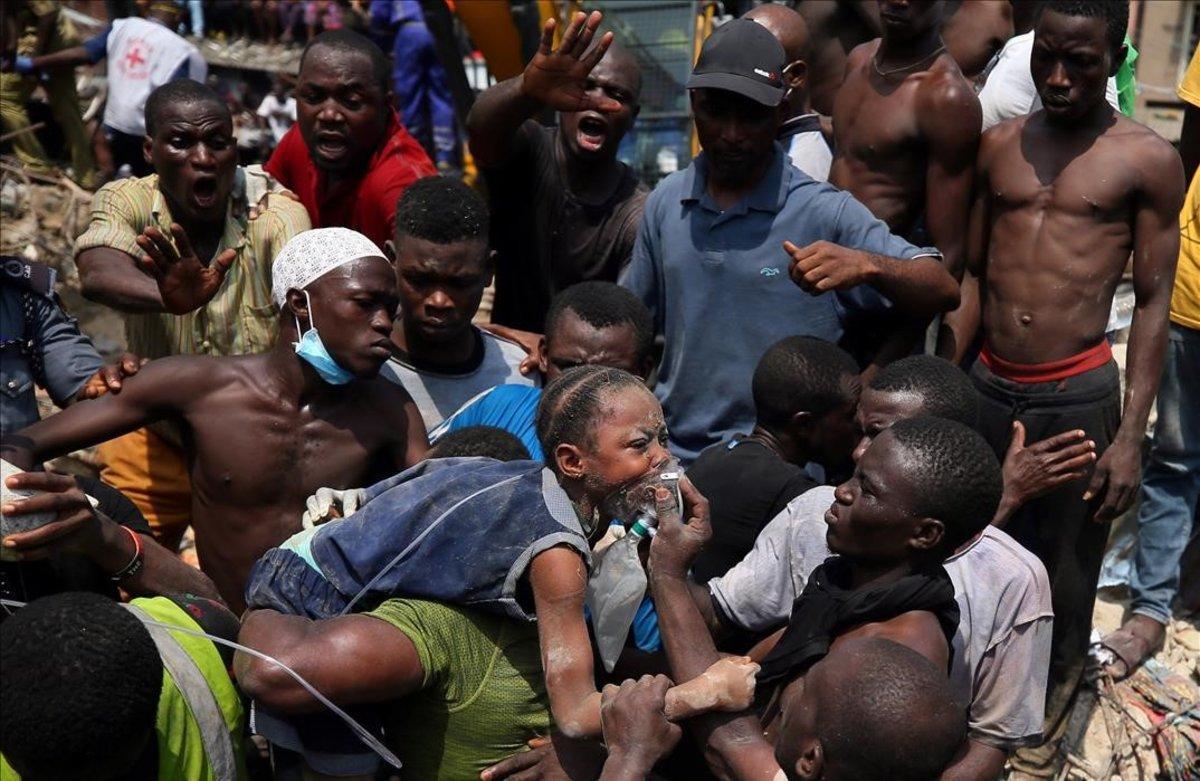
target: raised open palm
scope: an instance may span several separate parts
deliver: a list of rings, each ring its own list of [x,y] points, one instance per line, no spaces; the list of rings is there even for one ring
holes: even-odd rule
[[[550,18],[544,25],[538,51],[524,71],[522,88],[528,96],[558,111],[594,110],[612,112],[621,109],[620,103],[599,93],[589,94],[586,79],[613,42],[613,32],[603,34],[594,48],[588,49],[603,18],[599,10],[588,15],[581,12],[576,14],[565,31],[558,49],[552,50],[556,20]]]
[[[165,311],[178,315],[189,313],[208,303],[219,289],[236,256],[235,249],[227,249],[206,265],[197,257],[183,228],[177,223],[172,223],[171,228],[174,244],[156,228],[148,226],[136,240],[138,244],[147,254],[141,261],[142,269],[156,280]]]

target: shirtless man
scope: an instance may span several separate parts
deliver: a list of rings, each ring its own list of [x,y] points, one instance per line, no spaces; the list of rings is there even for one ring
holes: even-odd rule
[[[934,245],[942,252],[947,269],[959,277],[963,264],[975,156],[979,139],[981,118],[978,100],[940,37],[942,2],[879,0],[884,32],[880,40],[861,45],[850,54],[845,81],[838,93],[833,114],[836,152],[828,181],[853,195],[896,233],[920,245]],[[860,359],[872,356],[878,366],[910,352],[924,324],[912,321],[882,347],[874,343],[856,345]]]
[[[973,81],[978,80],[993,57],[1014,33],[1014,9],[1010,0],[947,0],[942,23],[942,37],[951,56],[957,64],[965,77]]]
[[[190,461],[196,539],[201,565],[235,614],[244,609],[244,586],[251,567],[261,554],[298,531],[306,498],[320,486],[349,487],[369,484],[423,458],[427,446],[425,432],[414,403],[402,388],[376,376],[390,352],[388,339],[398,303],[394,272],[381,253],[362,235],[343,229],[324,229],[298,234],[274,260],[272,296],[280,310],[280,340],[269,353],[239,357],[176,356],[153,361],[125,382],[122,392],[82,403],[3,439],[0,450],[4,458],[25,469],[50,458],[117,436],[158,419],[177,418],[182,422]]]
[[[1110,521],[1131,506],[1139,481],[1142,440],[1162,369],[1173,274],[1179,246],[1178,216],[1184,189],[1180,159],[1170,145],[1148,129],[1120,115],[1105,100],[1106,81],[1123,59],[1128,7],[1121,3],[1052,2],[1046,5],[1036,25],[1031,70],[1044,109],[997,125],[986,133],[980,147],[964,305],[948,318],[949,330],[943,333],[942,354],[960,360],[980,329],[984,345],[971,374],[981,394],[981,429],[998,453],[1004,452],[1014,419],[1022,422],[1033,440],[1080,428],[1095,443],[1098,459],[1090,473],[1025,506],[1006,526],[1010,534],[1042,559],[1050,575],[1055,619],[1047,704],[1046,747],[1018,752],[1015,762],[1024,773],[1049,775],[1062,760],[1056,749],[1085,663],[1097,580]],[[1114,292],[1132,252],[1136,305],[1130,334],[1123,416],[1118,371],[1104,334]]]

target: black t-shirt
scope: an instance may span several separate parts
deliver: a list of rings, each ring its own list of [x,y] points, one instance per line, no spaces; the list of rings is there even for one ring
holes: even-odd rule
[[[512,156],[502,164],[483,171],[489,190],[491,213],[491,243],[497,254],[493,323],[541,333],[552,297],[577,282],[595,280],[614,281],[631,256],[648,190],[623,163],[624,175],[611,196],[604,203],[592,204],[579,201],[568,188],[558,157],[558,127],[544,127],[530,119],[518,130]]]
[[[817,485],[802,468],[787,462],[765,445],[753,439],[739,437],[707,448],[687,470],[687,476],[710,503],[712,537],[693,565],[693,576],[700,584],[724,574],[750,552],[759,533],[792,499]]]
[[[0,593],[4,598],[25,602],[31,601],[40,597],[67,591],[85,591],[117,598],[118,592],[108,573],[104,572],[93,562],[82,554],[60,553],[43,560],[14,562],[0,561]],[[99,502],[96,510],[116,523],[127,527],[140,534],[151,534],[151,527],[136,506],[118,490],[94,478],[75,477],[78,487]]]

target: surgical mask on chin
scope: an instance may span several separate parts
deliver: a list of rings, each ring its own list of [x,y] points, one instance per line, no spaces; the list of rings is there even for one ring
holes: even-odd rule
[[[310,365],[325,382],[334,385],[343,385],[352,381],[355,377],[352,373],[340,366],[324,346],[313,320],[311,302],[307,291],[301,291],[305,293],[309,316],[310,328],[302,334],[300,341],[294,344],[296,354]],[[298,319],[294,316],[297,332],[301,331]]]

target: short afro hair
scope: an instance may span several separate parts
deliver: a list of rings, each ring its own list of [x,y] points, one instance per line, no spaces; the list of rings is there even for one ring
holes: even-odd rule
[[[391,89],[390,78],[391,70],[387,57],[380,47],[366,37],[352,30],[341,28],[323,32],[312,38],[302,52],[299,71],[303,72],[304,62],[312,55],[314,49],[325,49],[343,53],[358,53],[366,56],[370,59],[373,80],[381,91],[381,99],[385,100]]]
[[[869,386],[873,390],[890,393],[908,393],[916,395],[922,399],[925,413],[961,423],[972,428],[977,426],[979,403],[977,392],[964,372],[952,363],[944,359],[927,355],[915,355],[898,360],[886,366],[870,381]]]
[[[162,111],[167,108],[190,104],[210,104],[218,109],[221,115],[232,124],[232,117],[228,106],[214,90],[206,85],[189,79],[176,79],[158,87],[151,92],[146,101],[144,111],[146,134],[151,137],[155,135]]]
[[[785,427],[799,411],[821,414],[840,404],[855,403],[854,384],[846,380],[858,376],[858,368],[853,358],[835,344],[811,336],[791,336],[778,341],[767,350],[757,364],[752,381],[752,391],[758,423],[768,428]]]
[[[598,330],[614,326],[628,325],[633,328],[637,340],[636,352],[639,362],[650,360],[653,353],[654,334],[652,316],[644,303],[628,290],[614,283],[605,281],[588,281],[572,285],[557,295],[551,303],[545,322],[544,332],[550,340],[564,311],[570,310],[586,323]]]
[[[829,767],[838,769],[838,776],[863,781],[922,781],[938,778],[955,756],[966,737],[967,721],[965,709],[956,703],[945,671],[911,648],[881,637],[850,641],[830,651],[830,655],[852,654],[852,674],[839,679],[829,678],[829,687],[820,687],[816,731]]]
[[[1106,38],[1111,54],[1116,57],[1123,46],[1129,22],[1129,0],[1050,0],[1043,5],[1041,14],[1048,10],[1068,16],[1078,16],[1104,20],[1106,27]]]
[[[456,178],[431,176],[417,181],[407,188],[397,203],[395,222],[396,241],[407,235],[442,245],[471,240],[487,241],[489,232],[489,214],[487,205],[479,193]]]
[[[607,395],[612,392],[634,387],[649,392],[642,380],[620,369],[593,365],[572,368],[564,372],[546,387],[538,406],[536,421],[537,434],[547,463],[553,470],[558,470],[554,453],[558,445],[568,443],[590,446],[593,441],[593,424]]]
[[[938,559],[943,558],[986,527],[994,516],[1003,490],[1001,467],[993,450],[979,433],[959,422],[932,416],[921,416],[897,422],[887,430],[909,457],[904,462],[904,467],[916,487],[914,514],[940,520],[945,530]]]
[[[110,771],[113,752],[132,750],[154,732],[163,679],[163,664],[151,636],[136,616],[113,600],[93,593],[69,592],[35,600],[0,625],[0,735],[0,749],[21,777],[67,779],[96,777],[101,767]]]
[[[529,460],[530,456],[528,450],[518,437],[503,429],[491,426],[475,425],[450,432],[439,438],[427,454],[427,458],[473,457],[486,457],[501,461]]]

